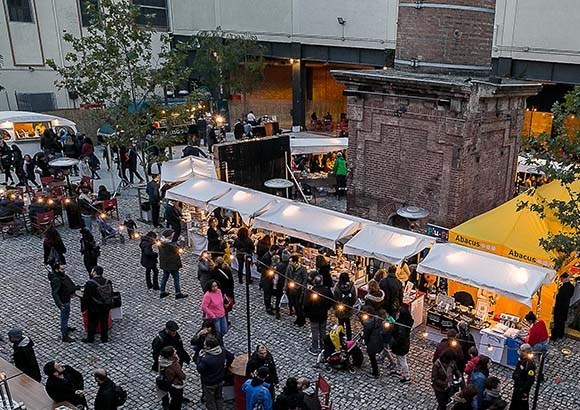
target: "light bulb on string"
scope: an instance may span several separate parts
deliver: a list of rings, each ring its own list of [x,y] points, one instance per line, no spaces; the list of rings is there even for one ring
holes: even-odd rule
[[[533,359],[534,357],[534,353],[528,353],[527,356],[529,359]]]
[[[101,218],[105,219],[107,216],[107,214],[105,213],[101,213],[100,216]]]
[[[338,304],[336,307],[337,311],[341,311],[341,312],[345,310],[345,305],[343,304]]]
[[[296,285],[295,284],[293,281],[291,281],[288,283],[288,287],[292,289],[295,288]]]
[[[267,274],[269,277],[273,277],[274,275],[274,271],[273,269],[269,269],[267,273]]]
[[[71,200],[68,198],[66,198],[64,202],[66,203],[64,204],[70,204]]]
[[[391,323],[390,323],[386,321],[385,321],[383,325],[385,329],[389,329],[391,325]]]
[[[317,300],[319,296],[318,293],[312,293],[311,295],[311,299],[313,300]]]
[[[125,229],[125,226],[123,225],[119,225],[119,230],[121,230],[121,231]]]
[[[365,313],[365,314],[362,315],[361,318],[364,322],[365,321],[369,319],[369,315]]]
[[[458,344],[459,343],[455,340],[452,340],[450,344],[451,344],[452,347],[456,347]]]
[[[421,333],[422,337],[426,338],[428,337],[428,333],[426,330]]]

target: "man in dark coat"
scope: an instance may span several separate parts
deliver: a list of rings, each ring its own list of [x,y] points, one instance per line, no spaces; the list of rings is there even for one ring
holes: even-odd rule
[[[111,281],[107,278],[103,278],[103,268],[99,266],[95,266],[90,274],[91,278],[85,283],[81,306],[88,311],[88,316],[87,337],[81,340],[85,343],[94,343],[97,328],[100,324],[100,336],[102,344],[108,342],[108,333],[109,317],[112,301],[113,286]]]
[[[383,328],[383,322],[380,318],[376,316],[376,312],[371,306],[365,306],[361,315],[361,320],[363,324],[363,336],[372,369],[372,377],[377,378],[380,376],[376,355],[383,351],[384,347]]]
[[[406,357],[410,349],[410,336],[414,321],[408,307],[404,304],[400,310],[399,316],[393,330],[393,340],[391,346],[391,351],[396,357],[397,371],[401,377],[400,381],[406,383],[410,381],[409,367],[408,366]]]
[[[551,336],[551,340],[554,341],[564,337],[570,302],[573,296],[575,289],[574,285],[570,281],[569,275],[565,273],[561,275],[560,279],[562,283],[558,291],[555,299],[553,327]]]
[[[165,207],[165,219],[168,227],[170,227],[173,231],[172,242],[176,243],[178,240],[181,233],[181,218],[182,216],[178,206],[177,202],[170,201]]]
[[[221,346],[215,337],[210,335],[205,338],[204,347],[200,352],[197,364],[197,369],[200,375],[203,391],[203,396],[205,400],[205,404],[208,409],[218,409],[223,408],[223,396],[222,392],[226,369],[230,366],[234,359],[234,355]]]
[[[536,374],[536,366],[532,352],[532,347],[528,344],[522,344],[519,349],[519,358],[511,378],[514,380],[514,388],[510,406],[510,410],[525,410],[529,409],[529,394],[535,380]]]
[[[46,363],[43,370],[48,378],[45,387],[47,393],[54,402],[60,402],[67,401],[76,406],[82,405],[88,407],[84,393],[84,382],[82,374],[70,366],[62,364],[56,361],[51,361]]]
[[[151,231],[142,237],[139,245],[141,252],[140,264],[146,269],[146,282],[148,289],[160,290],[158,275],[159,277],[158,262],[158,253],[153,250],[153,245],[157,237],[156,233]]]
[[[137,170],[138,162],[138,157],[135,146],[131,146],[128,153],[128,158],[127,167],[129,170],[129,175],[130,183],[134,183],[134,176],[136,175],[138,178],[140,183],[144,183],[144,180],[138,172]]]
[[[275,385],[279,383],[279,380],[275,363],[272,355],[264,343],[261,343],[257,345],[255,352],[253,352],[246,366],[246,377],[249,378],[253,377],[256,371],[261,368],[268,368],[268,375],[265,380],[269,385],[269,389],[273,400],[275,396]]]
[[[180,256],[181,250],[170,238],[175,235],[171,229],[163,231],[158,247],[159,253],[159,264],[160,268],[163,272],[160,289],[160,298],[164,298],[170,295],[166,291],[166,287],[169,276],[173,277],[176,299],[182,299],[188,297],[188,295],[181,292],[180,281],[180,273],[179,271],[182,267],[181,257]]]
[[[326,328],[328,316],[328,311],[333,305],[333,295],[329,287],[324,285],[322,276],[318,275],[313,279],[314,287],[305,294],[304,303],[305,316],[309,318],[310,322],[312,336],[311,347],[308,351],[314,355],[318,355],[324,346],[324,338],[326,335]]]
[[[24,336],[22,329],[16,328],[10,330],[8,334],[9,341],[13,343],[13,361],[15,366],[24,373],[38,382],[41,381],[40,369],[35,354],[34,347],[34,343],[28,336]]]
[[[380,281],[379,286],[385,295],[384,300],[384,308],[391,317],[397,317],[398,312],[403,301],[403,289],[402,284],[396,276],[396,267],[393,265],[389,267],[387,276]]]
[[[243,138],[244,130],[243,123],[241,119],[237,119],[233,129],[235,139],[237,140],[241,140]]]
[[[119,400],[117,386],[109,377],[105,369],[97,369],[94,374],[94,377],[99,387],[94,403],[94,410],[117,410],[119,405],[120,405]]]
[[[190,356],[185,349],[181,337],[178,332],[179,327],[175,321],[170,320],[166,324],[164,329],[160,331],[153,341],[152,346],[153,361],[152,371],[159,372],[159,366],[158,362],[161,351],[164,347],[171,346],[175,349],[176,353],[179,358],[181,367],[185,363],[189,364],[191,360]]]
[[[433,360],[433,364],[438,359],[445,350],[450,349],[454,352],[455,356],[455,361],[459,370],[463,372],[465,365],[465,359],[463,355],[463,351],[461,346],[457,339],[457,331],[454,329],[449,329],[447,333],[447,338],[443,338],[438,344],[434,353]],[[459,367],[462,363],[463,368]]]
[[[290,314],[292,315],[294,310],[295,310],[297,318],[294,324],[301,326],[305,326],[305,318],[303,306],[304,296],[304,287],[306,286],[308,279],[308,274],[305,267],[301,263],[299,255],[292,255],[290,258],[290,262],[287,268],[286,275],[287,280],[286,285],[289,302]]]
[[[152,220],[154,227],[157,228],[159,227],[159,223],[160,205],[161,197],[159,189],[159,175],[153,175],[152,180],[147,183],[146,191],[151,208]]]
[[[67,343],[76,341],[68,334],[76,329],[69,327],[68,323],[70,315],[70,307],[71,297],[75,290],[76,290],[73,281],[65,274],[65,264],[56,262],[49,276],[51,291],[54,302],[60,312],[60,328],[62,341]]]

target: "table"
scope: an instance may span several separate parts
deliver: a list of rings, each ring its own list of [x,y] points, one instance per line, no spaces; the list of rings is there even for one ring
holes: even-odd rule
[[[23,372],[4,359],[0,358],[0,372],[5,374],[8,379],[18,375],[23,374]]]
[[[277,134],[280,132],[279,123],[280,122],[275,121],[272,121],[268,122],[264,122],[263,124],[265,128],[266,134],[266,136],[272,136]]]
[[[59,158],[49,162],[49,166],[56,168],[62,168],[69,169],[69,171],[64,173],[67,181],[67,186],[69,190],[69,193],[71,193],[70,174],[70,168],[77,165],[80,161],[76,159],[72,158],[64,157]]]
[[[275,179],[270,179],[264,182],[264,186],[271,189],[276,190],[274,191],[286,190],[286,197],[288,197],[288,189],[292,188],[295,184],[293,182],[286,179],[280,178],[273,178]]]

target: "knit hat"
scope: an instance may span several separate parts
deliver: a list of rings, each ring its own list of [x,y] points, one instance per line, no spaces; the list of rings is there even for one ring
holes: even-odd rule
[[[166,328],[167,329],[171,331],[176,331],[180,328],[179,327],[175,321],[171,320],[167,322],[165,326]]]
[[[19,328],[12,328],[8,333],[9,340],[10,339],[19,340],[23,338],[23,330]]]

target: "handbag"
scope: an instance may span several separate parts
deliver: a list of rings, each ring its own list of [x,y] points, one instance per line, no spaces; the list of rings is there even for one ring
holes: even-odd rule
[[[235,303],[234,299],[227,295],[224,295],[224,308],[226,313],[228,313],[232,311],[234,307]]]
[[[288,297],[285,291],[284,291],[280,300],[280,305],[288,305],[289,302]]]

